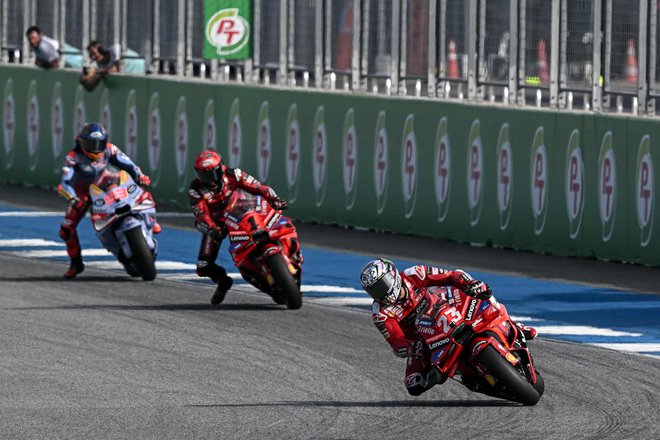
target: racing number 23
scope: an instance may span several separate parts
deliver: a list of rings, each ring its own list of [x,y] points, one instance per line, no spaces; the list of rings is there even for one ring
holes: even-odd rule
[[[455,308],[451,307],[451,308],[444,310],[441,316],[438,318],[437,325],[442,331],[444,334],[448,333],[451,329],[451,324],[461,318],[461,315]]]

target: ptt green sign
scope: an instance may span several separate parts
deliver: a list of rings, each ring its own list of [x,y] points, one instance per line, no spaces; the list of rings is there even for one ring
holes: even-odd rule
[[[250,0],[205,0],[204,58],[245,59],[250,57],[252,48],[251,37],[252,6]]]

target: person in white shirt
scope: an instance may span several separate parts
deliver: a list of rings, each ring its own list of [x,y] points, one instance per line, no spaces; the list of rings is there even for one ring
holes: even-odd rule
[[[83,68],[83,73],[80,78],[80,83],[84,86],[86,90],[91,91],[98,85],[103,77],[110,73],[115,73],[120,71],[121,52],[121,48],[119,44],[114,45],[107,49],[103,47],[99,41],[95,40],[90,43],[87,48],[89,55],[93,62],[89,67]]]
[[[54,68],[58,68],[60,64],[60,47],[59,42],[42,34],[41,29],[37,26],[30,26],[26,32],[26,36],[30,43],[30,45],[35,54],[35,64],[39,67],[46,69]]]

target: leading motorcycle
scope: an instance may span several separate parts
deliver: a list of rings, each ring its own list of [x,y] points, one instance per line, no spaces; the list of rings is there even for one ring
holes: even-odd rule
[[[277,304],[284,304],[290,309],[297,309],[302,306],[301,283],[303,258],[296,230],[290,219],[282,214],[281,210],[275,210],[261,195],[253,195],[237,188],[230,197],[224,213],[229,242],[229,250],[234,264],[241,274],[243,279],[271,297]]]
[[[470,390],[528,405],[536,405],[544,391],[544,381],[540,373],[536,370],[523,332],[509,316],[505,306],[497,301],[493,295],[487,300],[481,300],[467,295],[459,289],[451,286],[432,288],[420,304],[420,312],[415,322],[419,334],[423,337],[431,363],[438,371],[442,383],[449,377],[460,382]]]
[[[123,266],[128,274],[134,277],[140,277],[146,281],[154,280],[157,275],[155,260],[157,252],[157,242],[153,237],[153,231],[156,211],[154,202],[150,194],[139,186],[126,171],[117,170],[109,166],[90,187],[91,204],[91,218],[97,237],[103,246],[114,255]]]

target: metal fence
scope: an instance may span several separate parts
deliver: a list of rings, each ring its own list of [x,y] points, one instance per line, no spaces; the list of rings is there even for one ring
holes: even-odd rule
[[[546,106],[554,108],[655,114],[655,100],[660,94],[660,29],[658,0],[253,0],[253,57],[243,61],[203,59],[204,0],[0,0],[0,20],[1,62],[33,63],[33,59],[24,32],[31,23],[40,26],[45,34],[66,43],[65,50],[76,52],[86,59],[85,47],[92,40],[99,40],[105,45],[120,44],[129,57],[144,58],[148,73],[204,77],[211,81],[233,81],[445,99],[482,100],[522,106]]]

